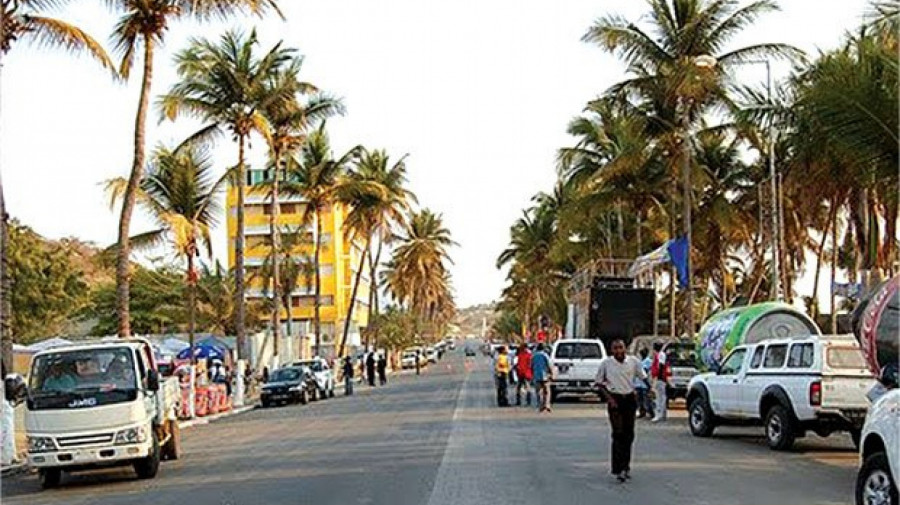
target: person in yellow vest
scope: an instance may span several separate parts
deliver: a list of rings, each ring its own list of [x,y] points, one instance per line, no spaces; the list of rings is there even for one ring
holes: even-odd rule
[[[497,389],[497,399],[499,407],[505,407],[509,405],[508,396],[507,380],[511,369],[508,355],[505,346],[501,346],[497,349],[497,353],[494,365],[494,372]]]

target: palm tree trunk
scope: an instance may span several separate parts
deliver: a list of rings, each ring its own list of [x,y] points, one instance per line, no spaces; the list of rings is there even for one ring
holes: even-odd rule
[[[245,189],[246,180],[245,159],[245,147],[246,137],[242,135],[238,138],[239,146],[239,154],[237,180],[237,187],[235,253],[235,321],[237,352],[239,359],[245,357],[245,308],[244,251]]]
[[[351,298],[348,306],[347,315],[345,319],[341,343],[338,356],[343,356],[344,349],[347,339],[354,309],[359,286],[363,271],[365,267],[371,241],[371,234],[368,237],[360,259],[359,267],[356,273],[353,287],[351,293]]]
[[[2,180],[0,180],[0,356],[2,356],[2,368],[7,373],[13,373],[13,340],[11,330],[11,295],[9,273],[8,242],[9,238],[8,227],[8,217],[5,206],[5,202],[2,185]]]
[[[154,43],[152,38],[144,37],[144,64],[142,82],[139,103],[135,121],[133,159],[131,171],[124,195],[119,224],[116,275],[116,306],[118,323],[117,334],[123,338],[131,335],[129,303],[130,302],[130,223],[136,201],[138,187],[142,179],[145,159],[145,137],[146,119],[153,73],[153,65]]]
[[[315,355],[320,356],[321,338],[321,321],[320,317],[321,301],[320,253],[321,241],[321,222],[320,209],[317,203],[315,210],[314,218],[315,236],[314,266],[315,270],[314,318],[315,336]]]
[[[274,358],[277,365],[279,345],[281,334],[280,306],[281,302],[280,264],[280,235],[278,227],[278,218],[280,213],[279,190],[280,153],[277,149],[274,153],[274,164],[270,216],[270,234],[272,249],[273,307],[272,320],[274,344]]]
[[[830,323],[831,334],[837,334],[837,320],[836,299],[834,287],[836,280],[836,273],[838,265],[838,252],[839,246],[838,241],[837,218],[837,211],[832,216],[831,230],[832,236],[831,272],[830,307],[831,312]]]
[[[811,315],[814,320],[819,315],[820,311],[818,300],[818,294],[819,280],[825,247],[828,237],[833,218],[837,211],[837,199],[832,200],[832,207],[829,212],[829,216],[824,228],[821,242],[817,252],[816,263],[811,301],[812,314]]]
[[[190,352],[192,366],[196,364],[196,360],[194,355],[195,341],[196,311],[196,278],[194,270],[194,254],[192,250],[187,256],[188,303],[189,305],[189,315],[188,328]]]

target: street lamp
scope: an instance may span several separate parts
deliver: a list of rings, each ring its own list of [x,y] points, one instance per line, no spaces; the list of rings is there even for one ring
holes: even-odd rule
[[[778,185],[775,167],[775,154],[774,147],[775,141],[774,128],[771,123],[768,128],[768,159],[769,177],[771,181],[771,223],[772,227],[771,244],[773,257],[772,262],[772,273],[773,299],[779,302],[782,298],[780,271],[780,226],[779,219],[780,213],[778,205]],[[739,63],[739,65],[761,64],[766,66],[766,80],[767,102],[769,106],[773,107],[771,64],[769,60],[763,59],[749,60]]]
[[[683,224],[687,245],[686,263],[687,291],[687,325],[689,336],[693,338],[694,330],[694,297],[692,281],[692,262],[691,258],[692,242],[692,206],[691,169],[691,154],[689,142],[690,129],[689,106],[687,100],[680,96],[682,119],[682,133],[683,137],[682,144],[683,154],[682,158],[683,194]],[[691,62],[696,69],[707,70],[713,69],[718,62],[713,56],[704,54],[692,57]]]

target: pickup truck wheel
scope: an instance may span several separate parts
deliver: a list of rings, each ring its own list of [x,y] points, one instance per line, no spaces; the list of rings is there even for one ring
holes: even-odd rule
[[[40,470],[40,478],[42,489],[50,489],[58,487],[60,485],[62,472],[60,468],[48,468]]]
[[[864,460],[857,477],[855,497],[857,505],[898,505],[898,488],[892,478],[886,454],[882,451],[870,455]]]
[[[151,430],[152,434],[152,440],[150,454],[146,457],[135,462],[134,467],[136,473],[139,479],[152,479],[157,475],[160,461],[160,448],[155,430]]]
[[[162,449],[162,458],[165,460],[175,460],[179,459],[181,442],[180,429],[178,422],[175,420],[168,420],[170,437]]]
[[[791,448],[796,438],[796,433],[795,424],[792,416],[784,406],[780,405],[775,405],[768,410],[765,420],[765,430],[767,442],[770,448],[774,450],[787,450]]]
[[[689,427],[692,435],[699,437],[710,437],[715,429],[715,419],[708,402],[703,396],[699,396],[693,399],[689,407]]]

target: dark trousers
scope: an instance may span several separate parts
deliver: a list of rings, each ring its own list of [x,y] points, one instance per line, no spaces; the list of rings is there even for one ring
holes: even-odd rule
[[[370,386],[375,386],[376,384],[375,382],[376,378],[375,373],[375,369],[376,368],[372,367],[371,368],[367,367],[367,372],[368,382]]]
[[[635,415],[637,404],[636,398],[634,394],[623,395],[611,394],[616,403],[616,408],[608,407],[609,418],[612,431],[611,468],[612,474],[618,474],[624,471],[630,471],[630,466],[633,440],[634,442]]]
[[[387,381],[386,374],[386,370],[382,368],[378,370],[378,373],[380,385],[385,385]]]
[[[497,398],[498,406],[503,407],[508,406],[509,402],[508,399],[507,378],[507,374],[503,373],[498,373],[500,374],[496,374]]]

